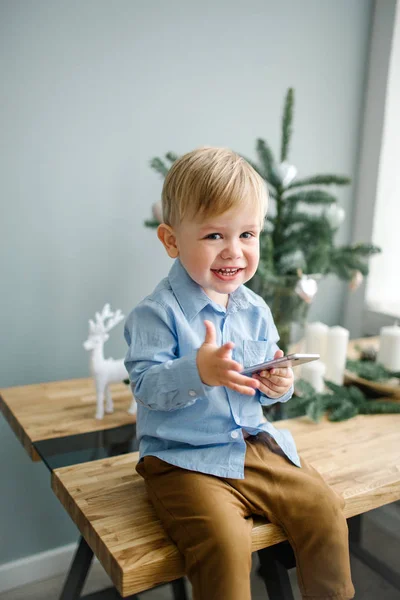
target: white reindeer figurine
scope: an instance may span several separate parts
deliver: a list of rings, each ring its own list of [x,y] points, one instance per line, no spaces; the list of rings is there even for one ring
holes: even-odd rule
[[[111,358],[105,359],[103,352],[103,345],[109,338],[108,332],[120,322],[124,317],[119,308],[115,313],[110,310],[110,305],[106,304],[103,308],[101,313],[96,312],[95,317],[95,322],[89,319],[89,334],[88,338],[83,345],[86,350],[91,350],[91,358],[90,362],[91,370],[95,380],[97,402],[96,419],[103,419],[105,413],[113,413],[113,402],[109,388],[109,384],[123,381],[128,378],[128,374],[124,365],[123,359],[115,360]],[[133,398],[128,412],[134,415],[137,409],[135,398]]]

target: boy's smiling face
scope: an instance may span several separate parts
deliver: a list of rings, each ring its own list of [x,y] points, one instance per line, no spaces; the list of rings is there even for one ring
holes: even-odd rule
[[[259,238],[261,229],[260,216],[260,211],[256,203],[246,202],[240,206],[236,206],[219,216],[207,218],[201,221],[185,219],[176,227],[172,228],[164,224],[159,226],[158,235],[166,248],[169,255],[174,258],[178,257],[190,276],[204,291],[214,301],[226,307],[228,300],[228,296],[242,284],[251,279],[257,269],[259,261]]]

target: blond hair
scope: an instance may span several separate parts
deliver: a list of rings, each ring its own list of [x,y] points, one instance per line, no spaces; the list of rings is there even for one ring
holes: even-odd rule
[[[174,162],[165,179],[162,192],[163,221],[170,226],[177,226],[185,217],[191,219],[195,217],[201,220],[211,217],[219,216],[231,208],[249,200],[258,205],[260,212],[260,219],[262,228],[267,209],[268,195],[266,184],[262,178],[245,159],[229,149],[213,147],[202,147],[184,155]]]

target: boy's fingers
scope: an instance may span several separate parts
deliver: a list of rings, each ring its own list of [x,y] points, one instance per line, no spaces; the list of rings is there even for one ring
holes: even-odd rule
[[[249,389],[251,391],[251,395],[253,395],[252,390],[254,389],[258,389],[260,384],[256,379],[242,375],[241,375],[236,372],[230,371],[229,374],[229,379],[225,385],[226,385],[232,389],[241,393],[248,393]],[[242,391],[246,389],[246,392]]]
[[[275,352],[274,359],[280,358],[284,356],[284,352],[281,350],[279,349]]]
[[[228,370],[237,372],[241,372],[243,370],[243,366],[239,363],[231,359],[230,360],[226,359],[224,359],[221,363],[221,367],[224,371]]]
[[[217,350],[216,355],[221,358],[225,358],[230,357],[232,349],[234,348],[234,343],[232,342],[228,342],[223,345]]]
[[[216,345],[216,333],[214,324],[210,321],[206,320],[204,320],[204,324],[206,328],[206,330],[204,342],[205,343]]]

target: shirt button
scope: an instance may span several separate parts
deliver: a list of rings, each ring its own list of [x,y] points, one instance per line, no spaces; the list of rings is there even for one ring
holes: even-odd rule
[[[196,392],[193,390],[189,390],[189,394],[191,397],[195,397],[196,396]]]
[[[238,431],[232,431],[230,435],[231,435],[231,438],[236,439],[237,439],[239,435]]]

